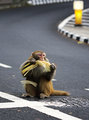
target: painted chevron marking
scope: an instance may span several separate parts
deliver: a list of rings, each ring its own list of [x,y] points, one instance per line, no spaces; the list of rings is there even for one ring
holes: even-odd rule
[[[21,98],[17,97],[13,95],[7,94],[9,93],[0,92],[0,97],[13,101],[14,102],[0,103],[0,108],[3,109],[9,108],[24,107],[28,107],[35,110],[39,111],[41,113],[45,113],[43,114],[49,115],[56,118],[64,120],[82,120],[82,119],[75,117],[72,116],[62,112],[58,110],[56,110],[45,106],[48,106],[48,104],[43,102],[35,101],[31,101],[25,100]],[[61,102],[60,104],[62,105]]]

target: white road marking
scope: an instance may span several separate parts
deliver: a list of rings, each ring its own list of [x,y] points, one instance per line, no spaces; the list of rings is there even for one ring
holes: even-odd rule
[[[73,18],[75,15],[74,14],[68,17],[58,25],[58,30],[63,28],[69,20]]]
[[[85,90],[89,91],[89,88],[85,88]]]
[[[58,30],[62,29],[69,21],[70,20],[74,18],[75,16],[75,14],[73,14],[71,15],[61,22],[58,26]],[[89,7],[88,9],[83,10],[84,15],[86,11],[89,11]]]
[[[9,68],[13,68],[11,66],[4,64],[0,63],[0,67]]]
[[[58,81],[56,79],[52,79],[52,81]]]
[[[42,113],[46,114],[59,119],[66,120],[82,120],[82,119],[75,117],[74,117],[70,115],[68,115],[62,112],[61,111],[46,107],[48,104],[45,102],[30,101],[22,99],[22,98],[17,97],[13,95],[8,94],[3,92],[0,92],[0,97],[13,101],[13,102],[4,103],[0,103],[0,107],[1,109],[8,108],[24,107],[28,107],[38,111]]]

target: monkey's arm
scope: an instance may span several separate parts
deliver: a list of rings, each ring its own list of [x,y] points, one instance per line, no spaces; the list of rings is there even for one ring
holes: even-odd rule
[[[50,67],[50,71],[48,72],[44,72],[42,75],[42,77],[49,81],[53,78],[56,71],[56,67],[55,64],[51,64]]]

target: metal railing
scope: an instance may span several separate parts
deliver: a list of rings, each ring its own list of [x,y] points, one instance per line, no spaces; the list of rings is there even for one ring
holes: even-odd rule
[[[28,0],[27,4],[28,2],[28,4],[37,5],[49,4],[56,3],[67,2],[74,1],[72,0]]]

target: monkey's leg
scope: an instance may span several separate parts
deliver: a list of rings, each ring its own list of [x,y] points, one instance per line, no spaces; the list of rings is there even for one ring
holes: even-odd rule
[[[24,97],[35,97],[36,95],[37,90],[35,86],[34,88],[34,86],[30,84],[26,84],[25,86],[26,94],[21,95]]]

